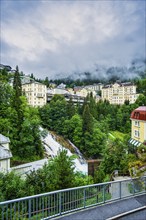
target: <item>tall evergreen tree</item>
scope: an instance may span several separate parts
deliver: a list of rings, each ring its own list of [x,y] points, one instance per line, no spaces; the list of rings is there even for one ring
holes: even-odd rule
[[[60,150],[58,153],[58,155],[56,157],[49,161],[49,163],[44,165],[43,168],[36,170],[38,171],[33,171],[29,174],[27,176],[26,181],[26,185],[29,193],[30,195],[32,191],[34,195],[35,194],[57,190],[68,188],[70,188],[74,186],[75,178],[74,167],[74,163],[72,158],[67,155],[67,151],[65,150]]]
[[[89,105],[87,104],[84,109],[83,114],[83,133],[87,132],[92,133],[93,129],[93,118],[90,112]]]
[[[69,118],[70,120],[74,114],[75,116],[75,107],[72,99],[71,97],[67,104],[67,114]]]
[[[55,172],[51,172],[55,175],[53,175],[56,179],[55,181],[56,189],[63,189],[71,187],[73,187],[74,177],[75,179],[74,169],[75,169],[73,160],[67,155],[67,151],[65,150],[60,150],[58,153],[57,157],[54,158],[53,165],[51,170]]]
[[[47,76],[44,81],[44,83],[48,88],[49,86],[49,80]]]
[[[89,104],[90,112],[94,118],[97,118],[97,114],[96,105],[96,101],[94,97],[92,92],[91,91],[89,98]]]
[[[16,66],[16,70],[14,76],[13,86],[14,92],[13,102],[13,106],[17,113],[17,124],[18,128],[20,128],[23,121],[23,113],[21,109],[21,106],[22,102],[20,97],[22,96],[22,88],[20,75],[19,71],[18,66]]]
[[[13,88],[16,92],[17,97],[18,96],[21,96],[22,94],[22,87],[20,75],[19,71],[18,66],[16,66],[16,70],[14,75]]]

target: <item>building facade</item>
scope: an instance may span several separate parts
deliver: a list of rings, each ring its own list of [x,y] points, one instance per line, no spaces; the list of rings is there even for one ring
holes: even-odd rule
[[[130,117],[132,125],[131,126],[131,138],[130,143],[136,145],[134,146],[138,146],[142,143],[146,142],[146,106],[142,106],[136,109],[131,113],[131,117]]]
[[[78,88],[80,87],[76,88],[78,89],[74,88],[74,94],[79,95],[77,96],[85,97],[92,92],[94,98],[95,96],[96,98],[96,92],[94,90],[84,87],[82,87]]]
[[[29,83],[23,84],[22,86],[22,90],[25,94],[27,98],[29,105],[36,107],[40,107],[44,106],[47,102],[47,89],[46,85],[43,84],[38,82],[31,82]]]
[[[70,98],[75,105],[77,104],[81,104],[81,106],[84,102],[84,97],[82,96],[77,95],[73,93],[73,90],[72,93],[65,89],[62,89],[57,88],[53,89],[48,89],[47,94],[47,102],[50,102],[53,97],[55,94],[62,95],[68,103],[69,100],[70,102]]]
[[[127,83],[117,83],[104,86],[101,90],[101,94],[102,100],[108,100],[110,104],[124,104],[125,101],[128,100],[130,104],[135,103],[136,99],[138,98],[139,94],[136,94],[136,85],[135,85],[130,82],[125,82]]]
[[[102,89],[103,85],[102,83],[98,83],[98,84],[89,85],[85,86],[85,88],[93,91],[100,91]]]
[[[11,152],[9,148],[9,144],[10,142],[9,138],[4,136],[5,135],[0,134],[0,172],[5,172],[9,171],[10,167],[10,159],[12,156]]]

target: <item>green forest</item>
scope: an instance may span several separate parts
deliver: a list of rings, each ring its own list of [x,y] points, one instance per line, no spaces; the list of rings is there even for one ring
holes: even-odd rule
[[[56,190],[66,188],[100,182],[106,181],[111,179],[111,175],[114,170],[119,170],[120,173],[125,174],[129,173],[131,166],[145,164],[145,153],[142,153],[141,148],[136,149],[128,144],[131,133],[131,126],[130,115],[132,111],[138,107],[146,104],[146,78],[134,79],[137,86],[137,90],[141,94],[134,104],[130,104],[126,100],[124,105],[112,105],[107,101],[102,101],[96,102],[91,92],[85,99],[83,105],[74,105],[72,99],[68,103],[62,95],[55,95],[50,102],[41,108],[37,108],[29,106],[26,98],[22,91],[20,76],[21,74],[17,66],[13,77],[14,77],[13,87],[9,85],[9,79],[13,76],[6,69],[0,70],[0,133],[10,138],[10,146],[13,156],[11,164],[18,164],[38,160],[44,157],[44,152],[41,140],[41,134],[40,126],[50,131],[53,131],[69,140],[78,147],[86,159],[103,159],[93,178],[74,171],[73,160],[67,156],[66,151],[59,152],[57,157],[50,160],[48,164],[38,171],[34,171],[24,179],[12,172],[6,174],[0,173],[0,201]],[[141,160],[137,157],[137,149],[142,154]]]

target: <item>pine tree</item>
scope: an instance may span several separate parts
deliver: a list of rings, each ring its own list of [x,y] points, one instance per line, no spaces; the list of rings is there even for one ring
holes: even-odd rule
[[[55,157],[53,162],[52,167],[53,172],[55,181],[56,189],[63,189],[73,187],[74,179],[75,176],[74,171],[74,164],[72,159],[67,155],[67,151],[65,150],[60,150],[58,153],[57,157]]]
[[[74,114],[75,116],[75,108],[74,104],[72,100],[72,99],[71,97],[67,104],[67,114],[69,118],[70,120]]]
[[[17,122],[18,130],[19,130],[23,121],[23,113],[21,109],[21,106],[22,102],[20,97],[22,96],[22,88],[20,75],[19,71],[18,66],[16,66],[16,70],[14,76],[13,87],[14,91],[13,102],[13,108],[16,110],[17,114]]]
[[[89,105],[87,104],[84,109],[83,114],[83,133],[87,132],[92,133],[93,129],[93,119],[89,109]]]
[[[22,94],[22,87],[20,75],[19,71],[18,66],[16,66],[16,70],[14,75],[13,88],[16,92],[17,97],[18,96],[21,96]]]

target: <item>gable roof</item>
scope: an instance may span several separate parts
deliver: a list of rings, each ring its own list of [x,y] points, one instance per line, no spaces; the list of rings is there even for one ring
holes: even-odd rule
[[[10,143],[10,139],[9,138],[4,136],[5,135],[0,134],[0,144]]]
[[[5,159],[11,158],[12,156],[12,155],[11,151],[2,145],[0,145],[0,160]]]

